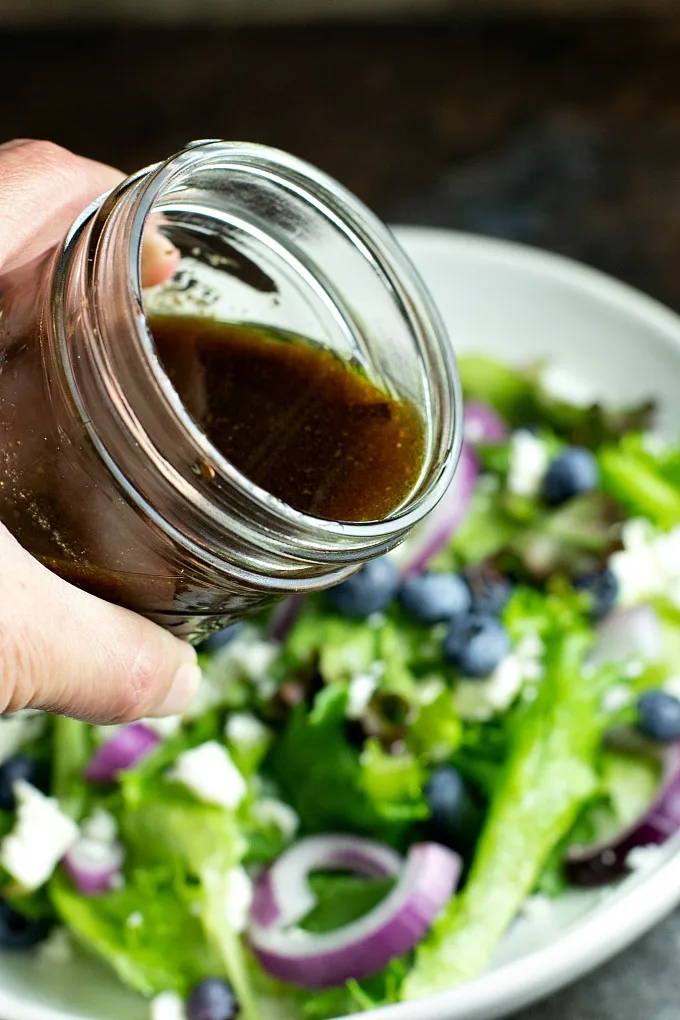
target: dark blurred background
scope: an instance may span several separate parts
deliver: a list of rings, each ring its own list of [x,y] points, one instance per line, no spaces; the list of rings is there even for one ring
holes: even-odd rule
[[[130,171],[168,155],[192,138],[217,137],[265,142],[289,149],[337,176],[388,220],[450,227],[518,240],[565,253],[612,273],[680,309],[680,0],[365,0],[89,0],[0,0],[0,141],[15,136],[45,137]],[[547,1003],[525,1012],[521,1020],[678,1020],[677,978],[680,914],[605,969]]]
[[[675,306],[680,306],[680,18],[624,15],[589,17],[453,18],[301,22],[249,25],[233,23],[125,23],[125,17],[71,27],[37,27],[40,0],[0,0],[0,136],[46,136],[80,152],[132,170],[169,154],[191,138],[216,136],[266,142],[295,151],[338,177],[390,220],[436,224],[521,240],[572,255],[617,275]]]

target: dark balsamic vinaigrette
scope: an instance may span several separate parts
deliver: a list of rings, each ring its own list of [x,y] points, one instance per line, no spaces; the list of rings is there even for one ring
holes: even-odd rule
[[[385,519],[408,495],[419,477],[425,453],[424,421],[412,403],[389,396],[366,378],[359,367],[344,362],[334,353],[291,334],[263,328],[221,323],[200,317],[154,316],[148,320],[160,360],[184,405],[212,443],[245,477],[292,507],[318,518],[350,522]]]

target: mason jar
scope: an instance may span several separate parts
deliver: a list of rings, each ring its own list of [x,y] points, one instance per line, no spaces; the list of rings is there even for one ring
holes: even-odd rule
[[[419,276],[387,228],[338,183],[296,157],[259,145],[209,140],[193,143],[167,160],[134,174],[83,212],[59,247],[0,281],[0,518],[30,552],[61,577],[99,596],[125,606],[195,640],[288,594],[308,592],[338,583],[368,559],[385,553],[404,539],[438,501],[451,481],[461,442],[461,397],[452,350],[439,316]],[[206,316],[228,323],[257,323],[288,330],[360,363],[373,383],[410,401],[423,417],[426,438],[422,470],[407,496],[386,519],[350,523],[321,519],[299,512],[249,481],[212,444],[182,404],[157,355],[146,317],[151,314]],[[151,216],[182,254],[178,270],[168,283],[143,292],[140,277],[141,238]]]

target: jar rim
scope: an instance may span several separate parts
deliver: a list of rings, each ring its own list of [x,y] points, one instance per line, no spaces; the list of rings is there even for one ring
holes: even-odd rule
[[[150,463],[161,483],[190,500],[190,517],[175,514],[174,521],[158,519],[157,523],[183,544],[211,559],[224,557],[231,563],[235,552],[226,536],[243,538],[251,548],[302,565],[295,568],[298,582],[312,563],[343,569],[393,548],[435,506],[451,482],[462,444],[462,394],[454,354],[441,318],[421,278],[387,227],[344,187],[313,166],[282,151],[254,143],[211,141],[193,142],[170,158],[139,171],[95,202],[76,220],[63,244],[57,266],[53,294],[58,318],[63,316],[64,288],[71,256],[84,234],[86,247],[80,262],[85,274],[82,315],[94,316],[95,335],[107,335],[107,323],[98,321],[98,303],[89,301],[85,295],[115,286],[119,301],[118,309],[129,331],[129,346],[114,356],[123,360],[128,377],[135,360],[154,387],[157,395],[194,451],[217,471],[210,483],[176,464],[156,443],[139,416],[140,408],[127,400],[112,369],[106,345],[92,344],[88,353],[109,393],[114,419],[127,422],[127,449],[136,453],[144,480]],[[303,194],[319,209],[338,216],[351,239],[396,296],[399,310],[415,345],[430,410],[435,407],[440,428],[434,433],[431,415],[427,423],[429,441],[424,468],[413,490],[393,513],[378,521],[336,522],[303,513],[251,482],[215,447],[185,407],[160,362],[146,319],[141,281],[141,253],[144,228],[155,207],[162,212],[162,199],[181,193],[181,177],[196,170],[263,167],[284,186],[290,180],[307,186]],[[118,482],[147,513],[153,504],[127,474],[118,472]],[[84,424],[101,454],[116,466],[86,410],[81,408]],[[63,337],[60,343],[69,387],[78,403],[79,395],[68,348]],[[211,536],[198,547],[189,522],[197,523],[196,513]],[[115,236],[120,256],[111,261],[109,240]],[[254,562],[243,560],[239,569],[258,570]]]
[[[212,139],[192,142],[169,159],[138,172],[121,185],[124,189],[142,181],[143,186],[137,195],[129,238],[128,265],[133,301],[142,308],[141,259],[142,235],[148,219],[164,194],[169,193],[186,173],[216,165],[252,168],[272,172],[306,187],[306,197],[324,207],[324,212],[342,219],[343,227],[364,250],[367,257],[379,263],[389,283],[401,297],[411,328],[427,346],[436,348],[447,378],[427,381],[428,386],[440,386],[450,421],[449,435],[440,438],[448,449],[443,459],[439,450],[440,469],[414,500],[412,492],[394,512],[378,521],[341,522],[324,519],[300,511],[252,482],[217,449],[183,405],[155,353],[155,347],[148,325],[140,337],[157,382],[185,429],[221,474],[263,513],[302,533],[313,533],[315,538],[341,536],[347,540],[383,542],[399,538],[417,524],[437,503],[450,484],[459,457],[463,439],[462,391],[452,348],[440,316],[419,275],[387,227],[350,192],[331,177],[310,164],[283,151],[256,143],[230,142]],[[435,451],[430,450],[428,456],[435,460]]]

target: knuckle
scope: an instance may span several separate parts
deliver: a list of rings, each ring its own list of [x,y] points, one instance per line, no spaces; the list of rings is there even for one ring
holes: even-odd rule
[[[128,722],[143,716],[153,700],[163,673],[164,659],[161,644],[150,637],[142,621],[134,621],[131,627],[131,632],[125,643],[125,659],[120,668],[120,684],[116,685],[112,694],[113,701],[109,713],[114,722]]]
[[[30,173],[32,179],[41,179],[50,183],[52,187],[57,188],[62,185],[68,194],[87,190],[93,170],[89,162],[65,148],[49,140],[30,140],[22,149],[22,163]]]
[[[76,157],[70,151],[51,141],[40,139],[30,139],[22,147],[22,160],[29,161],[41,169],[49,171],[75,161]]]

